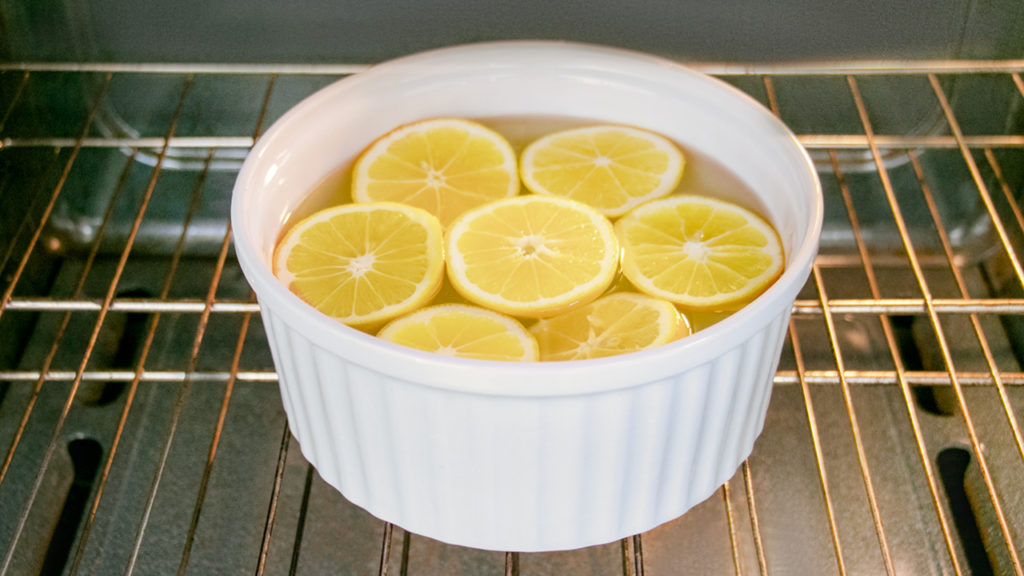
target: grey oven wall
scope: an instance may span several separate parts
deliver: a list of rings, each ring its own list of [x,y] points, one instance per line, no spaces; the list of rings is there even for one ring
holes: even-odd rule
[[[493,39],[528,38],[577,40],[627,47],[684,59],[723,61],[770,61],[851,58],[1019,58],[1024,56],[1024,3],[1017,0],[859,0],[709,1],[513,0],[479,2],[471,0],[357,2],[352,0],[184,0],[149,2],[130,0],[0,0],[0,56],[13,60],[72,61],[370,62],[438,46]]]

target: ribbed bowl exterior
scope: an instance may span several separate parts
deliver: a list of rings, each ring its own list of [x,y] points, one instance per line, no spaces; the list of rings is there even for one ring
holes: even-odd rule
[[[274,354],[288,420],[303,452],[324,479],[354,503],[409,530],[448,542],[481,548],[524,551],[574,548],[613,540],[647,530],[676,517],[703,500],[735,473],[761,431],[788,318],[788,310],[723,353],[682,373],[631,387],[590,394],[540,398],[503,398],[461,393],[393,378],[355,360],[346,360],[322,348],[266,307],[263,316]]]
[[[291,431],[320,476],[355,504],[410,531],[451,543],[488,549],[528,551],[567,549],[603,543],[644,531],[680,515],[713,493],[749,454],[763,424],[792,305],[809,274],[817,249],[824,204],[811,162],[785,126],[755,102],[733,88],[666,60],[619,50],[565,43],[509,42],[444,49],[387,63],[319,90],[279,119],[256,145],[239,174],[232,200],[232,222],[237,258],[258,298]],[[391,127],[419,118],[448,115],[481,116],[567,114],[659,130],[689,151],[719,160],[755,192],[755,202],[779,231],[786,253],[786,271],[767,291],[737,313],[692,336],[647,351],[599,360],[526,364],[474,361],[429,354],[387,343],[328,319],[288,291],[270,272],[271,255],[284,223],[302,200],[301,195]]]

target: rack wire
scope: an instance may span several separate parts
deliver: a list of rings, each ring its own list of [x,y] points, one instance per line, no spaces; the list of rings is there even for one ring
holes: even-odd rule
[[[442,545],[369,517],[332,495],[297,451],[283,417],[252,294],[224,288],[239,279],[224,202],[230,191],[222,177],[288,103],[274,100],[285,78],[315,78],[321,83],[363,70],[364,64],[304,65],[0,63],[0,160],[9,168],[31,157],[21,175],[0,180],[0,198],[32,192],[24,216],[0,236],[0,339],[14,340],[46,326],[46,338],[27,336],[26,353],[0,366],[0,543],[0,574],[189,572],[318,573],[325,569],[354,572],[547,573],[665,574],[689,567],[711,572],[770,574],[796,568],[805,573],[1024,573],[1024,436],[1021,431],[1024,373],[1014,353],[1015,322],[1024,316],[1024,216],[1019,206],[1024,170],[1024,61],[926,61],[743,65],[708,63],[692,65],[746,90],[787,122],[792,122],[791,84],[841,83],[853,122],[797,129],[799,140],[817,159],[835,226],[795,307],[764,436],[750,458],[716,496],[679,520],[613,544],[572,552],[543,554],[489,553]],[[181,169],[194,175],[191,188],[174,192],[182,211],[156,292],[142,297],[123,291],[144,243],[160,182]],[[248,129],[229,134],[180,134],[181,123],[204,111],[191,104],[200,77],[256,79],[259,105]],[[156,78],[178,84],[161,134],[116,134],[104,129],[112,85],[125,77],[136,83]],[[53,231],[87,151],[122,155],[91,232],[78,241]],[[56,75],[82,82],[87,97],[81,114],[55,132],[10,127],[33,106],[35,80]],[[58,530],[79,475],[66,447],[96,429],[103,440],[71,529]],[[112,326],[145,316],[130,366],[106,366],[97,359]],[[923,101],[877,98],[875,81],[925,85],[932,124],[891,131]],[[1004,93],[996,124],[978,122],[964,102],[976,78]],[[203,282],[179,289],[193,255],[195,229],[203,219],[219,222],[212,251],[198,258]],[[270,430],[245,443],[252,426],[238,410],[240,390],[268,406]],[[65,290],[41,291],[36,276],[72,256],[76,262]],[[239,537],[225,535],[221,516],[244,491],[247,521]],[[801,503],[787,513],[778,500],[797,493],[783,481],[795,461],[803,467]],[[193,423],[196,398],[213,395],[204,426]],[[965,453],[970,463],[953,479],[944,458]],[[803,452],[787,461],[770,443],[795,441]],[[256,465],[231,471],[257,445],[262,458]],[[952,194],[943,177],[950,171],[967,174]],[[155,418],[146,403],[161,395],[164,414]],[[160,359],[161,346],[181,349],[174,362]],[[226,350],[214,363],[203,354],[214,344]],[[149,450],[145,476],[138,476],[139,451]],[[897,435],[902,454],[879,441]],[[89,410],[102,412],[103,424],[89,424]],[[212,546],[232,545],[230,562]],[[173,322],[176,344],[161,344]],[[117,391],[115,401],[97,402],[107,389]],[[167,522],[177,526],[171,538],[160,538]],[[136,432],[153,438],[142,446],[132,441]],[[232,484],[251,482],[257,486],[232,492]],[[817,544],[814,554],[792,553]],[[149,172],[135,188],[138,170]]]

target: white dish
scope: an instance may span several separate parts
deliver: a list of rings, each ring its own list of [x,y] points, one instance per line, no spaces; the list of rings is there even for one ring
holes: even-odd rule
[[[762,427],[791,308],[816,256],[823,209],[820,187],[808,157],[785,126],[753,100],[721,82],[660,58],[614,49],[558,42],[503,42],[448,48],[394,60],[337,82],[310,96],[278,120],[256,144],[238,176],[231,206],[236,255],[259,300],[292,433],[324,480],[374,515],[410,531],[455,544],[489,549],[531,551],[575,548],[602,543],[647,530],[680,515],[713,493],[749,454]],[[518,115],[572,116],[633,125],[664,134],[688,150],[716,159],[754,190],[766,216],[780,233],[787,259],[785,272],[764,294],[732,316],[688,338],[644,352],[600,360],[521,364],[485,362],[443,357],[390,344],[326,318],[290,292],[271,274],[271,257],[285,221],[311,189],[376,138],[401,124],[434,116],[485,118]]]

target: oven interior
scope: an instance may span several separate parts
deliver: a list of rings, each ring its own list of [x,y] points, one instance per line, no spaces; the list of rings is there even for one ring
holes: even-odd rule
[[[150,6],[107,0],[77,3],[0,1],[0,412],[0,574],[681,574],[1023,574],[1024,544],[1024,265],[1024,8],[1012,2],[955,2],[938,11],[927,3],[819,3],[637,5],[637,15],[606,1],[567,11],[537,1],[515,8],[454,2],[427,6],[302,3],[302,11],[266,2],[176,2]],[[235,175],[250,146],[274,119],[314,90],[384,58],[444,44],[509,37],[545,37],[608,43],[668,55],[733,84],[764,104],[790,126],[815,160],[825,194],[826,214],[820,257],[796,304],[763,432],[751,456],[716,494],[677,520],[619,542],[572,551],[543,553],[489,552],[446,545],[381,522],[357,508],[320,480],[289,434],[258,309],[233,255],[227,212]]]

